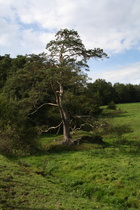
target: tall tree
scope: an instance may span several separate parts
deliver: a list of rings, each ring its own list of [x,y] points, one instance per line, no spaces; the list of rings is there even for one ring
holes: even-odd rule
[[[63,142],[67,144],[71,141],[71,137],[69,128],[70,118],[68,110],[64,103],[65,99],[65,92],[71,89],[72,87],[75,88],[81,84],[82,83],[86,82],[87,78],[87,76],[83,70],[89,70],[89,66],[87,65],[87,61],[91,58],[102,58],[107,57],[107,54],[103,52],[103,50],[99,48],[95,48],[93,49],[87,50],[81,40],[77,32],[78,31],[65,29],[57,32],[55,36],[55,40],[50,41],[46,46],[48,59],[52,64],[52,66],[48,72],[48,78],[50,82],[53,91],[55,95],[56,106],[60,109],[59,110],[63,125],[63,132],[64,140]]]

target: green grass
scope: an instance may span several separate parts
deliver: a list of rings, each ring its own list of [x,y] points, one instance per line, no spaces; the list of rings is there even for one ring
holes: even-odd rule
[[[115,124],[127,124],[131,126],[133,128],[135,136],[136,135],[140,135],[140,125],[139,127],[140,119],[140,103],[130,103],[128,104],[121,104],[117,105],[118,114],[115,114],[115,110],[114,112],[114,116],[112,115],[109,116],[113,119],[114,119],[113,121],[117,123]],[[121,113],[118,112],[120,111]]]
[[[134,131],[134,135],[132,135],[137,137],[140,136],[140,103],[132,103],[130,104],[126,104],[118,105],[118,109],[119,108],[124,111],[126,111],[126,114],[125,112],[123,116],[125,116],[121,118],[121,123],[122,123],[126,124],[125,123],[130,125]],[[116,119],[118,124],[120,120],[117,118]]]
[[[127,124],[133,129],[133,133],[126,133],[121,137],[121,141],[115,141],[118,137],[113,133],[104,135],[104,141],[107,142],[106,147],[96,144],[89,144],[85,143],[81,145],[77,145],[72,147],[64,146],[59,144],[63,136],[47,135],[43,135],[40,140],[43,148],[43,151],[33,156],[16,158],[12,160],[0,155],[0,166],[1,190],[1,204],[0,209],[28,209],[79,210],[86,209],[84,210],[101,209],[105,210],[114,209],[112,210],[140,209],[140,132],[139,128],[140,114],[140,103],[135,103],[133,104],[123,104],[117,106],[117,111],[104,110],[104,120],[115,125],[122,125]],[[92,133],[84,132],[79,132],[75,133],[74,138],[83,135],[92,135]]]

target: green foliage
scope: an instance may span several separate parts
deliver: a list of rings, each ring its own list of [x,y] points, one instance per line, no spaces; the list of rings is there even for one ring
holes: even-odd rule
[[[4,55],[6,56],[0,56],[0,89],[3,88],[3,87],[5,84],[9,70],[11,67],[11,60],[12,60],[9,55]]]
[[[113,87],[116,93],[116,97],[115,99],[116,103],[123,103],[138,102],[140,101],[140,96],[139,98],[140,94],[139,96],[140,85],[124,84],[119,83],[115,83]]]
[[[58,31],[55,36],[55,40],[50,41],[47,45],[46,48],[47,50],[51,52],[50,58],[53,60],[54,64],[58,65],[67,66],[69,65],[70,66],[78,68],[80,67],[88,68],[87,61],[88,60],[93,57],[94,58],[102,58],[107,57],[107,54],[103,52],[103,50],[99,48],[95,48],[93,49],[87,50],[83,44],[77,31],[74,30],[62,29]]]
[[[18,107],[14,101],[9,101],[5,96],[1,95],[0,100],[0,143],[1,141],[0,147],[0,151],[7,154],[8,155],[21,155],[24,153],[28,153],[32,150],[37,147],[37,142],[35,139],[37,138],[37,134],[35,128],[32,127],[28,120],[23,114],[18,111]]]
[[[87,90],[89,93],[89,95],[94,97],[95,94],[98,94],[98,101],[100,104],[101,105],[106,105],[113,101],[118,104],[119,103],[125,103],[136,102],[140,102],[140,85],[125,84],[117,83],[116,82],[113,86],[110,82],[106,82],[106,81],[102,79],[98,79],[93,83],[88,83],[87,86]]]
[[[107,108],[110,109],[116,110],[117,106],[116,105],[112,100],[108,105]]]
[[[106,80],[101,79],[97,79],[94,83],[90,83],[88,84],[88,88],[91,94],[96,94],[94,93],[98,94],[98,97],[99,95],[101,105],[106,105],[115,99],[116,95],[113,86],[112,88],[112,84],[109,82],[104,81]]]

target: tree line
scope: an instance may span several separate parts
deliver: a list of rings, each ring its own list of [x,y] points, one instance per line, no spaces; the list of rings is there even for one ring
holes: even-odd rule
[[[36,135],[48,131],[52,132],[54,128],[57,133],[62,132],[64,137],[63,144],[70,144],[71,140],[71,136],[70,131],[78,127],[80,128],[87,117],[94,117],[101,113],[100,105],[105,105],[113,101],[116,103],[135,102],[140,101],[140,85],[123,84],[117,83],[113,85],[105,80],[99,79],[92,83],[88,83],[88,76],[86,72],[89,68],[87,63],[90,58],[94,58],[99,59],[108,57],[106,53],[100,48],[96,48],[87,50],[81,40],[77,32],[73,30],[64,29],[57,32],[54,40],[50,41],[46,46],[46,52],[42,53],[38,55],[34,54],[28,55],[19,55],[15,58],[12,58],[8,55],[0,56],[0,132],[1,150],[13,151],[17,152],[19,148],[28,151],[29,147],[36,149],[37,141]]]
[[[107,81],[103,79],[97,79],[95,82],[91,83],[88,84],[88,87],[92,93],[93,91],[99,94],[100,99],[101,103],[101,105],[107,105],[112,101],[117,104],[121,103],[125,103],[140,102],[140,83],[139,85],[127,84],[119,83],[119,82],[112,85],[112,83]]]

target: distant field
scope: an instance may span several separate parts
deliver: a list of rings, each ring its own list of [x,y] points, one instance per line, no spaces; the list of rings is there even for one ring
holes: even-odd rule
[[[128,104],[121,104],[117,105],[117,110],[123,111],[122,112],[122,113],[111,115],[106,119],[110,120],[113,124],[120,125],[126,125],[130,126],[133,130],[134,131],[130,134],[125,135],[133,139],[138,139],[136,140],[140,141],[140,103],[130,103]]]
[[[104,110],[104,114],[103,119],[108,122],[112,123],[114,126],[127,125],[131,127],[133,132],[122,134],[120,142],[114,133],[104,134],[105,147],[102,147],[102,145],[85,143],[84,144],[71,147],[66,147],[59,145],[59,141],[63,138],[61,135],[57,136],[53,135],[45,135],[39,140],[43,146],[43,151],[34,156],[11,159],[8,159],[1,155],[0,160],[1,198],[1,204],[0,209],[20,209],[73,210],[91,210],[95,209],[108,210],[110,209],[115,210],[140,209],[140,103],[133,103],[131,104],[123,104],[117,105],[117,111]],[[92,133],[84,132],[77,132],[74,136],[88,135],[92,135]]]
[[[124,123],[128,124],[132,127],[134,132],[134,136],[135,136],[139,137],[139,141],[140,139],[140,103],[132,103],[130,104],[126,104],[118,105],[118,109],[119,108],[124,111],[125,111],[127,112],[123,114],[124,118],[121,118],[121,120],[118,118],[116,118],[116,122]]]

